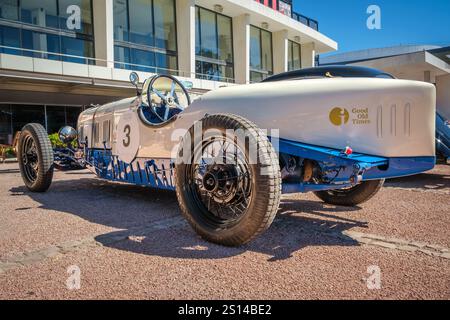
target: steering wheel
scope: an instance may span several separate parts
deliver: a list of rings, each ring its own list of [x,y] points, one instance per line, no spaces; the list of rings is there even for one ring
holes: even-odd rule
[[[174,77],[169,75],[156,75],[151,80],[147,92],[147,99],[150,109],[155,116],[163,123],[167,122],[176,116],[176,115],[185,110],[191,103],[189,95],[186,89],[181,82]]]

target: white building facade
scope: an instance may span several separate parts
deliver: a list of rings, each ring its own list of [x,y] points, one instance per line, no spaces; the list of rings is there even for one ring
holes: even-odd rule
[[[51,134],[64,124],[73,125],[80,111],[91,104],[104,103],[132,95],[133,91],[128,82],[130,70],[137,71],[143,80],[157,73],[170,74],[193,83],[193,93],[200,93],[223,86],[257,82],[273,74],[301,68],[314,66],[316,55],[338,49],[335,42],[319,32],[318,22],[294,12],[290,0],[62,0],[0,0],[0,105],[0,143],[10,143],[15,132],[28,122],[41,122]]]

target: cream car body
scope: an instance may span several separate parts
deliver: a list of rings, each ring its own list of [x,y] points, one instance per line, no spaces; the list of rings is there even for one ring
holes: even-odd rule
[[[223,88],[208,93],[195,101],[173,121],[163,126],[149,127],[139,119],[138,110],[142,102],[140,97],[130,98],[85,111],[79,118],[79,126],[89,141],[94,141],[92,126],[95,124],[100,127],[99,134],[106,132],[101,128],[106,121],[110,121],[112,132],[111,138],[106,140],[108,148],[112,148],[113,154],[120,156],[117,147],[117,126],[123,113],[133,112],[136,121],[140,145],[136,157],[141,158],[171,158],[178,145],[179,133],[190,128],[194,122],[203,118],[205,114],[228,113],[240,115],[254,122],[261,128],[269,130],[278,129],[281,139],[342,150],[347,146],[351,146],[354,152],[385,157],[433,157],[435,153],[434,145],[435,125],[435,89],[433,85],[424,82],[390,79],[358,78],[317,79],[284,81],[275,83],[270,82]],[[340,125],[333,124],[330,119],[330,112],[336,108],[349,111],[349,119]],[[104,137],[99,137],[93,147],[103,148]]]

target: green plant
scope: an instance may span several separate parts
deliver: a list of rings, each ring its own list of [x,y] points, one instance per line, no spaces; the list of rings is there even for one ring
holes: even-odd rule
[[[16,156],[15,150],[14,152],[14,148],[10,147],[8,147],[7,149],[6,147],[5,154],[8,158],[11,158]]]
[[[68,146],[59,139],[59,135],[58,133],[54,133],[49,135],[49,138],[53,148],[65,148]],[[71,144],[72,148],[78,148],[78,143],[75,139]]]

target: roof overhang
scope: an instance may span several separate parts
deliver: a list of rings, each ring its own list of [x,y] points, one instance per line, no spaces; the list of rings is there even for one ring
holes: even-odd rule
[[[267,30],[271,32],[275,32],[285,30],[288,32],[288,37],[293,40],[296,36],[300,37],[300,43],[304,44],[309,43],[314,43],[314,48],[318,54],[334,51],[338,49],[338,44],[334,41],[321,33],[277,11],[263,5],[253,0],[225,0],[220,2],[220,5],[224,8],[222,14],[232,17],[236,17],[245,14],[249,15],[251,24],[260,27],[263,22],[268,23],[269,26]],[[207,9],[214,10],[216,2],[209,0],[197,0],[196,4]]]
[[[450,65],[445,62],[434,55],[426,51],[412,53],[364,61],[347,64],[350,65],[364,66],[379,69],[389,73],[399,78],[419,80],[423,81],[424,73],[429,71],[432,77],[440,76],[450,74]]]

